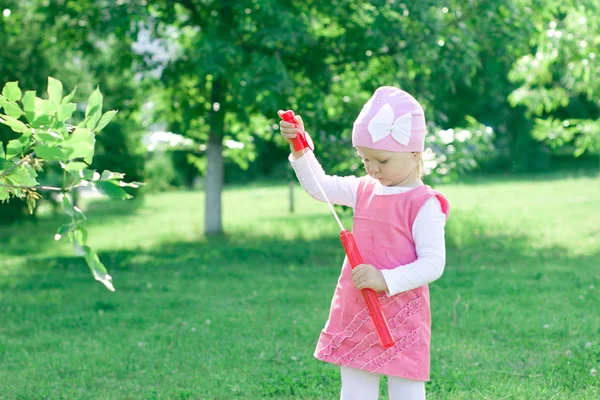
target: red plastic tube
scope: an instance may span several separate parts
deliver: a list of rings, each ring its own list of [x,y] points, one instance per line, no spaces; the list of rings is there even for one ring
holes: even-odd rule
[[[314,146],[312,140],[309,135],[305,132],[299,132],[293,140],[294,150],[298,152],[306,148],[311,148],[309,149],[314,150]],[[291,109],[282,113],[282,118],[284,121],[292,123],[296,126],[298,125],[294,119],[294,113]]]
[[[377,332],[384,347],[387,348],[394,346],[394,340],[384,315],[376,293],[371,289],[362,289],[361,292],[366,303]],[[341,231],[340,236],[341,241],[349,261],[353,269],[357,266],[364,263],[363,261],[353,237],[352,233],[345,229]]]

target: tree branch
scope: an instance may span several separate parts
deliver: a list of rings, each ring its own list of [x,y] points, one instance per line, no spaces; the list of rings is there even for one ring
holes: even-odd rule
[[[0,187],[5,187],[15,189],[27,189],[40,190],[57,191],[62,192],[63,190],[64,189],[60,188],[45,186],[26,186],[14,185],[0,184]]]
[[[0,172],[0,178],[6,176],[20,165],[26,161],[29,161],[29,159],[34,157],[36,152],[32,152],[16,163],[2,172]]]

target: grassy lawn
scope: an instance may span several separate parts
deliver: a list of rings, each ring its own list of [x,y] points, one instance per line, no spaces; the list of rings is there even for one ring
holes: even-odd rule
[[[274,398],[339,399],[339,369],[311,357],[318,335],[324,324],[343,257],[336,224],[325,205],[314,201],[297,189],[297,212],[288,213],[287,186],[275,186],[230,188],[224,194],[224,225],[228,235],[218,238],[202,238],[203,194],[198,192],[167,193],[127,202],[93,201],[88,210],[90,241],[110,271],[117,292],[111,293],[93,279],[84,262],[74,256],[68,243],[52,241],[59,221],[48,218],[37,223],[0,228],[0,399],[185,399]],[[443,277],[431,285],[433,324],[432,351],[432,381],[427,384],[429,399],[599,399],[600,379],[592,370],[600,370],[600,178],[566,175],[513,180],[497,178],[441,187],[453,206],[447,230],[447,266]],[[351,215],[345,215],[342,222],[351,227]],[[387,393],[382,380],[381,399]]]

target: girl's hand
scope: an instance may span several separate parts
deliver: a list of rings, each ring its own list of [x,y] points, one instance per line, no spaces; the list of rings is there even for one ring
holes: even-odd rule
[[[357,289],[365,289],[369,288],[377,292],[386,291],[388,290],[388,288],[382,273],[377,268],[372,265],[368,264],[361,264],[352,269],[353,280],[354,284]]]
[[[302,119],[299,115],[295,115],[294,119],[299,127],[295,127],[293,123],[287,122],[282,119],[279,124],[281,134],[284,140],[291,145],[293,140],[296,136],[298,132],[304,132],[304,127]],[[278,110],[278,116],[281,117],[284,112],[283,110]]]

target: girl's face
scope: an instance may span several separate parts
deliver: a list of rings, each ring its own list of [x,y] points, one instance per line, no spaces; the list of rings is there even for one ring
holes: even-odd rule
[[[379,180],[380,183],[385,186],[406,186],[410,187],[416,184],[420,181],[418,174],[417,153],[409,152],[393,152],[360,147],[356,147],[358,155],[362,157],[363,163],[368,174],[372,177]]]

